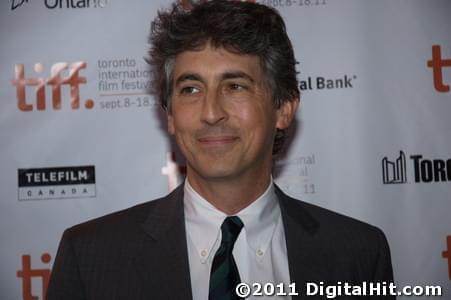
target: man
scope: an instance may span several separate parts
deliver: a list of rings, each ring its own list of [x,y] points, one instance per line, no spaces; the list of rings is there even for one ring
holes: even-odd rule
[[[275,10],[262,5],[235,1],[212,1],[196,5],[187,11],[180,5],[167,12],[161,12],[152,24],[150,61],[155,81],[155,91],[168,115],[168,131],[174,137],[187,162],[187,177],[184,183],[168,196],[73,227],[65,231],[58,252],[48,289],[48,299],[239,299],[234,288],[241,282],[282,284],[288,295],[282,298],[305,299],[307,282],[326,285],[343,283],[392,282],[392,270],[387,242],[382,232],[374,227],[289,197],[274,184],[271,176],[273,153],[279,151],[299,104],[299,94],[293,50],[282,19]],[[325,294],[307,297],[323,299]],[[295,283],[294,292],[289,283]]]

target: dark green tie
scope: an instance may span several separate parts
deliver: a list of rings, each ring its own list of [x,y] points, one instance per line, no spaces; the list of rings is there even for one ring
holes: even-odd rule
[[[240,283],[240,276],[234,259],[232,253],[235,242],[243,226],[242,222],[236,215],[225,219],[221,227],[222,237],[221,245],[217,251],[213,260],[210,277],[209,296],[209,300],[220,300],[243,299],[236,295],[235,290],[237,284]]]

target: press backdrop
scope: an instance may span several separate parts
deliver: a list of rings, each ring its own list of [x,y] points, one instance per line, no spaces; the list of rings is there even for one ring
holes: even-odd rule
[[[0,3],[0,254],[0,294],[2,299],[42,299],[61,234],[69,226],[164,195],[180,182],[183,175],[183,160],[176,152],[166,134],[164,116],[152,96],[148,94],[149,75],[145,60],[150,23],[158,10],[169,6],[169,1],[71,0],[11,0]],[[263,1],[277,8],[285,19],[297,55],[302,98],[293,140],[288,152],[278,160],[275,169],[275,181],[290,195],[368,222],[383,229],[390,243],[397,285],[433,284],[443,286],[444,299],[451,299],[451,90],[451,2],[444,0],[427,1],[293,0]]]

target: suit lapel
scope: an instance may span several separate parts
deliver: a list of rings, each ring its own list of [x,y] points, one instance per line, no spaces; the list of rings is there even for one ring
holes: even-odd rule
[[[293,299],[304,299],[305,291],[305,283],[315,278],[322,278],[323,270],[319,261],[319,254],[318,239],[316,234],[319,227],[319,224],[307,210],[302,207],[301,201],[291,198],[285,194],[276,186],[276,193],[279,199],[284,227],[285,232],[289,269],[291,281],[296,283],[296,288],[299,293],[299,297],[293,297]]]
[[[146,284],[159,287],[148,292],[153,299],[192,299],[192,295],[184,219],[183,196],[183,184],[169,195],[161,200],[143,223],[142,227],[148,238],[143,244],[141,255],[138,255],[137,260]],[[292,299],[303,299],[305,283],[315,278],[321,278],[324,273],[324,268],[321,264],[318,253],[319,249],[318,238],[316,234],[320,224],[313,217],[302,205],[301,201],[291,198],[282,192],[276,184],[275,189],[279,200],[285,233],[290,277],[291,281],[296,283],[300,296]],[[158,269],[165,271],[155,275],[156,261],[158,261]]]
[[[157,206],[153,208],[150,214],[142,225],[143,229],[148,236],[147,246],[143,248],[143,254],[140,260],[145,273],[153,272],[152,276],[147,278],[152,285],[157,287],[158,291],[151,291],[152,299],[192,299],[191,285],[185,228],[183,201],[183,184],[157,203]],[[157,268],[159,272],[154,271]]]

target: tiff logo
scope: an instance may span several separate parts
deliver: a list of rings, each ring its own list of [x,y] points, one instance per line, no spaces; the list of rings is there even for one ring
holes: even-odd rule
[[[450,281],[451,279],[451,236],[447,236],[447,248],[446,250],[442,252],[442,257],[448,260],[448,274]]]
[[[433,74],[433,80],[435,89],[439,92],[450,92],[450,85],[445,84],[443,81],[443,72],[442,72],[444,67],[451,67],[451,59],[442,59],[441,50],[440,45],[432,45],[432,59],[427,61],[427,66],[432,68]]]
[[[384,157],[382,161],[382,169],[383,183],[388,184],[405,183],[407,182],[406,171],[406,158],[404,152],[400,151],[399,157],[394,161],[389,161],[387,157]]]
[[[31,268],[31,259],[30,255],[22,255],[22,269],[17,271],[17,277],[22,279],[22,286],[23,300],[32,300],[45,299],[46,292],[51,272],[50,268],[34,269]],[[40,278],[42,285],[42,297],[36,296],[32,294],[32,278]],[[41,257],[41,262],[45,264],[49,264],[51,260],[50,254],[44,253]]]
[[[18,109],[25,112],[33,111],[34,107],[32,103],[27,102],[27,98],[26,93],[27,87],[35,87],[35,103],[36,109],[42,111],[46,110],[47,105],[46,100],[46,85],[51,87],[52,99],[52,110],[60,110],[62,107],[62,86],[67,85],[70,90],[70,101],[72,109],[79,109],[80,105],[80,93],[79,86],[87,82],[87,77],[79,76],[79,72],[87,66],[86,62],[77,62],[70,64],[64,62],[60,62],[52,65],[50,69],[50,77],[46,79],[41,77],[29,78],[25,78],[25,68],[23,64],[15,64],[15,79],[11,80],[11,84],[16,87],[16,96]],[[39,74],[44,73],[44,65],[40,63],[34,64],[34,71]],[[91,110],[94,106],[94,102],[91,98],[84,101],[84,107]],[[64,77],[61,75],[64,70],[69,70],[68,76]]]

